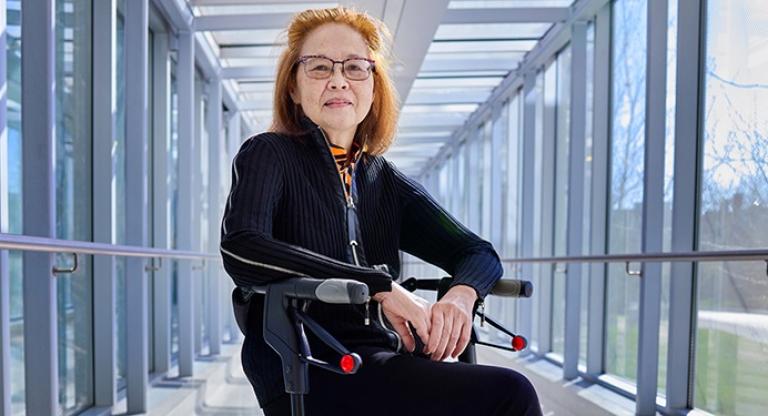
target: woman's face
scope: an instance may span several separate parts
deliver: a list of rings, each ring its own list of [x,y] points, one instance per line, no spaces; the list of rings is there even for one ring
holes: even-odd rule
[[[348,80],[342,74],[340,64],[334,64],[334,71],[328,79],[316,79],[308,77],[301,63],[296,73],[297,81],[297,90],[290,93],[294,103],[300,104],[305,114],[322,129],[331,134],[353,134],[368,113],[372,104],[374,80],[373,74],[363,81]],[[350,58],[369,58],[369,50],[362,36],[354,29],[344,24],[329,23],[316,28],[306,36],[299,56],[319,55],[338,61]]]

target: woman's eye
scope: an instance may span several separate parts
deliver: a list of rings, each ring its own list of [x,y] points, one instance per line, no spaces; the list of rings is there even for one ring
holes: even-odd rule
[[[325,64],[318,64],[310,66],[310,70],[314,71],[323,72],[327,71],[329,70],[329,66]]]

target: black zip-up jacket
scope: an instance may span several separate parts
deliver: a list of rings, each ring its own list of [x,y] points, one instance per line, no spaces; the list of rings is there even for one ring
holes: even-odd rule
[[[232,295],[236,317],[247,335],[242,354],[244,369],[263,407],[285,391],[279,356],[264,342],[262,334],[263,296],[255,295],[244,301],[241,289],[287,277],[348,278],[367,283],[372,294],[391,290],[391,277],[398,277],[400,268],[399,250],[403,250],[439,267],[454,277],[454,283],[472,286],[484,298],[502,274],[500,261],[492,246],[464,227],[436,203],[420,185],[400,172],[382,157],[365,154],[356,165],[354,202],[358,218],[359,266],[353,264],[347,226],[347,205],[336,165],[323,133],[314,123],[305,118],[307,133],[296,138],[273,133],[264,133],[250,138],[244,143],[233,161],[232,184],[222,223],[221,250],[225,269],[238,287]],[[371,310],[374,317],[369,325],[364,325],[364,311],[362,305],[332,305],[313,302],[308,313],[350,349],[357,345],[380,345],[399,350],[400,341],[394,332],[386,329],[378,306],[372,301]],[[387,265],[390,274],[370,266]],[[314,352],[323,348],[310,340]]]

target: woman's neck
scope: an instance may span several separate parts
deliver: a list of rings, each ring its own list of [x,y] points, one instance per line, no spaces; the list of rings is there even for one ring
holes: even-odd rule
[[[327,129],[323,129],[324,132],[329,142],[337,146],[344,148],[348,153],[350,149],[354,140],[354,131],[347,131],[341,132]]]

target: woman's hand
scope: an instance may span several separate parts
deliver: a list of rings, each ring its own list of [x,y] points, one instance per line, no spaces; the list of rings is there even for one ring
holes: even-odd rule
[[[401,337],[406,348],[409,352],[413,352],[416,346],[414,337],[408,325],[409,322],[416,330],[418,336],[425,342],[430,337],[430,310],[431,306],[428,301],[410,292],[395,282],[393,282],[391,292],[380,292],[373,296],[373,299],[380,303],[385,316],[392,325],[394,329]]]
[[[437,303],[432,306],[431,327],[430,336],[425,348],[425,353],[430,354],[433,361],[441,361],[450,356],[454,358],[461,354],[467,346],[470,339],[472,324],[472,313],[477,296],[476,292],[472,287],[465,285],[455,285]]]

